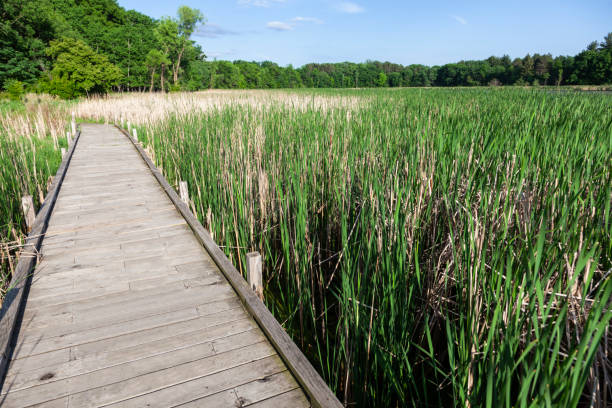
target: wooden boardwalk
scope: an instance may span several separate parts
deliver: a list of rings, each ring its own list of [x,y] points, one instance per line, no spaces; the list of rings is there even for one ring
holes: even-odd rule
[[[308,385],[311,380],[320,385],[320,378],[312,380],[312,366],[303,374],[304,358],[284,333],[276,333],[270,318],[236,280],[234,269],[229,276],[220,254],[204,247],[191,219],[187,222],[184,212],[163,186],[142,153],[125,134],[113,126],[83,124],[50,216],[41,249],[42,254],[27,285],[7,360],[8,366],[0,395],[1,407],[49,406],[60,407],[120,406],[125,407],[291,407],[340,405],[328,389],[321,398]]]

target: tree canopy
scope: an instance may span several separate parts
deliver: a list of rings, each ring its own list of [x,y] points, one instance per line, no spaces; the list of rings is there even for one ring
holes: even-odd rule
[[[0,89],[18,89],[24,86],[29,89],[57,93],[67,98],[93,92],[141,90],[193,90],[213,88],[265,88],[330,87],[334,88],[363,87],[514,85],[553,85],[612,84],[612,33],[607,34],[601,42],[593,41],[579,55],[554,57],[549,54],[535,54],[513,59],[506,55],[474,61],[461,61],[440,66],[402,65],[388,62],[368,61],[361,63],[311,63],[298,68],[291,66],[282,67],[272,62],[224,61],[207,61],[201,47],[191,39],[198,26],[206,21],[202,11],[185,6],[178,7],[176,16],[156,20],[134,10],[125,10],[114,0],[3,0],[0,5]],[[74,50],[57,51],[61,44],[75,46]]]
[[[56,94],[64,98],[72,98],[80,95],[92,93],[106,93],[114,86],[118,85],[122,77],[122,73],[120,69],[109,61],[105,55],[95,53],[92,49],[81,40],[68,38],[61,40],[53,40],[47,50],[47,54],[55,60],[47,82],[43,80],[43,86],[51,93]]]

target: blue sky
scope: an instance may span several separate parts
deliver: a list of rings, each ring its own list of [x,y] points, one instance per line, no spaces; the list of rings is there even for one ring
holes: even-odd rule
[[[291,0],[186,0],[179,2],[159,2],[143,0],[119,0],[119,4],[128,9],[134,9],[153,17],[174,16],[179,5],[183,4],[202,10],[208,22],[196,32],[193,39],[200,44],[210,59],[270,60],[283,65],[292,64],[297,67],[309,62],[361,62],[368,59],[407,64],[437,65],[467,59],[482,59],[492,55],[508,54],[513,58],[536,52],[557,55],[574,55],[586,47],[589,42],[602,39],[612,28],[612,0],[578,1],[557,0],[513,1],[381,1]]]

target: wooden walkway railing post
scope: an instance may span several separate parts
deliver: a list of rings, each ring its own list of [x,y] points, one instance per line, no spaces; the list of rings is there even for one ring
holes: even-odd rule
[[[187,182],[183,181],[179,181],[179,191],[181,199],[189,208],[189,202],[188,187]]]
[[[72,133],[73,138],[76,134],[76,124],[75,113],[73,110],[72,115],[71,125]]]
[[[262,258],[259,252],[251,252],[246,254],[247,266],[247,280],[249,285],[255,292],[259,298],[263,301],[263,290],[262,267]]]
[[[133,135],[134,141],[138,143],[138,140],[137,131],[135,127],[132,131]]]
[[[32,228],[36,216],[34,206],[33,199],[31,195],[27,195],[22,197],[21,202],[22,206],[22,210],[24,214],[27,228],[27,231],[30,232]]]

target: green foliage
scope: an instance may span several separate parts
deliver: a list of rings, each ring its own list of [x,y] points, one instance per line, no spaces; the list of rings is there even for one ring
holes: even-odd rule
[[[2,118],[0,125],[0,292],[0,300],[3,298],[17,263],[15,258],[22,247],[27,230],[21,206],[21,196],[32,195],[36,209],[40,209],[49,184],[49,178],[55,174],[62,158],[60,149],[67,147],[65,137],[57,138],[65,132],[68,117],[64,102],[55,102],[46,97],[46,101],[40,104],[38,100],[20,102],[12,101],[0,101],[0,114]]]
[[[296,70],[291,67],[281,67],[271,62],[257,62],[233,61],[244,78],[244,87],[249,88],[292,88],[303,87],[326,88],[377,87],[446,86],[483,86],[491,84],[507,84],[526,85],[531,84],[550,85],[599,84],[612,84],[612,46],[608,45],[611,41],[607,36],[598,48],[596,42],[591,51],[585,51],[574,57],[561,56],[554,58],[549,54],[534,54],[512,60],[507,56],[493,57],[480,61],[462,61],[437,67],[429,67],[421,65],[412,65],[404,66],[387,62],[369,61],[362,63],[308,64]],[[213,87],[230,87],[226,81],[217,81]],[[226,72],[230,68],[224,67]]]
[[[128,11],[119,6],[115,0],[86,0],[77,2],[73,0],[50,0],[57,11],[58,21],[62,21],[63,28],[59,29],[55,38],[71,37],[82,40],[96,52],[107,56],[110,62],[119,67],[123,74],[119,85],[128,89],[141,89],[147,86],[149,78],[148,71],[144,61],[149,50],[158,46],[153,33],[155,23],[152,18],[132,10]]]
[[[17,101],[21,99],[21,98],[25,93],[24,83],[20,81],[16,80],[8,80],[5,85],[5,88],[9,99]]]
[[[558,94],[521,89],[407,90],[392,92],[380,90],[296,92],[287,104],[257,100],[257,109],[237,104],[215,110],[185,112],[137,130],[170,180],[186,180],[193,192],[194,212],[238,267],[244,270],[244,253],[256,249],[265,256],[266,305],[286,329],[347,406],[567,407],[588,406],[592,398],[605,396],[610,370],[607,356],[611,345],[603,339],[611,320],[612,269],[610,206],[612,175],[610,163],[610,95]]]
[[[150,72],[151,77],[150,82],[150,91],[152,92],[154,89],[155,74],[159,71],[160,72],[169,64],[169,60],[165,54],[158,50],[154,49],[150,50],[145,59],[145,63]]]
[[[215,88],[237,89],[246,87],[244,76],[241,73],[239,68],[233,64],[227,61],[218,61],[213,63],[214,74],[213,75],[214,81],[213,83]]]
[[[54,13],[47,0],[1,0],[0,8],[0,88],[6,88],[6,82],[10,79],[27,82],[35,82],[47,65],[47,59],[45,53],[45,48],[50,40],[54,38],[55,30],[53,21]]]
[[[49,92],[64,98],[73,98],[77,96],[94,93],[107,93],[113,86],[118,84],[122,77],[121,70],[109,62],[107,57],[96,53],[81,40],[67,38],[60,41],[52,41],[46,53],[54,59],[53,67],[48,85]]]
[[[204,16],[199,9],[193,9],[187,6],[180,6],[177,13],[178,15],[178,26],[179,32],[181,36],[187,39],[191,36],[197,24],[204,21]]]
[[[195,60],[190,62],[187,68],[186,72],[186,76],[187,80],[185,85],[185,89],[189,91],[197,91],[195,90],[210,88],[211,86],[211,78],[213,70],[212,64],[199,60]]]
[[[524,86],[528,85],[524,78],[520,78],[516,80],[514,84],[516,86]]]
[[[178,8],[178,19],[165,17],[160,20],[155,31],[156,37],[162,46],[163,54],[173,62],[171,66],[174,89],[180,88],[178,81],[182,65],[180,65],[185,63],[185,56],[191,56],[191,59],[200,59],[201,50],[189,39],[197,24],[204,21],[204,16],[199,10],[184,6]],[[164,73],[166,65],[162,63],[161,72],[161,87],[163,91],[163,83]]]
[[[576,72],[574,77],[577,82],[581,84],[612,84],[612,48],[603,48],[598,50],[587,50],[577,55],[574,60],[574,68]]]
[[[168,17],[163,17],[157,24],[154,32],[158,43],[160,44],[163,51],[165,55],[168,55],[172,50],[177,48],[179,44],[179,32],[178,23],[175,19]]]
[[[63,99],[73,99],[79,96],[80,94],[77,89],[76,83],[69,78],[67,74],[59,76],[54,76],[52,80],[48,81],[42,80],[40,86],[43,91],[52,95],[55,95]]]

